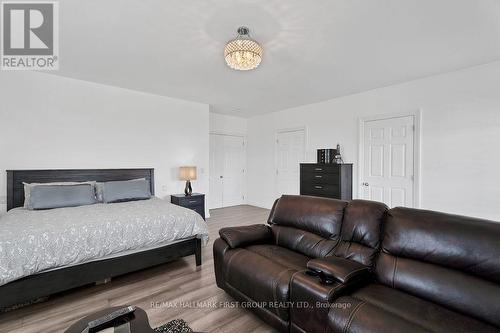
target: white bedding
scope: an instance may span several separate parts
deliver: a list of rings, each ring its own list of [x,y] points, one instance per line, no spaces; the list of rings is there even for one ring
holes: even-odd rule
[[[196,212],[172,204],[162,199],[154,198],[148,200],[108,204],[98,204],[86,206],[37,211],[30,211],[23,208],[13,209],[0,218],[0,286],[20,278],[48,270],[68,266],[156,247],[170,242],[195,236],[201,238],[203,246],[208,242],[208,231],[206,223]]]

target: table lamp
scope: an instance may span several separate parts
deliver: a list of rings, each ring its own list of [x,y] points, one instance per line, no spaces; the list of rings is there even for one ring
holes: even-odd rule
[[[195,166],[184,166],[180,167],[180,179],[186,181],[185,191],[184,192],[186,196],[190,196],[192,193],[191,180],[196,180],[197,178],[197,170]]]

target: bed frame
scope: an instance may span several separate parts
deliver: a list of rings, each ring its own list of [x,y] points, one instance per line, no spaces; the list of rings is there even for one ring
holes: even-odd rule
[[[131,272],[162,264],[176,259],[194,254],[196,258],[196,266],[201,266],[201,240],[197,237],[162,247],[118,257],[86,263],[32,275],[0,286],[0,309],[4,309],[14,305],[24,303],[67,290]],[[73,181],[77,182],[93,180],[103,182],[145,178],[150,180],[152,194],[154,194],[154,169],[75,169],[71,170],[7,170],[7,210],[24,206],[24,189],[23,182],[32,183],[63,182]]]

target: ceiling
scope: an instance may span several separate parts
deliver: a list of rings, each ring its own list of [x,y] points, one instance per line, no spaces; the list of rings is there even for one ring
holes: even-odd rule
[[[211,104],[212,111],[246,117],[311,103],[494,61],[500,59],[500,1],[494,0],[247,0],[60,0],[60,71],[54,74],[156,94]],[[264,46],[262,65],[254,71],[238,72],[227,67],[223,58],[223,48],[226,42],[235,37],[239,25],[249,26],[252,37]]]

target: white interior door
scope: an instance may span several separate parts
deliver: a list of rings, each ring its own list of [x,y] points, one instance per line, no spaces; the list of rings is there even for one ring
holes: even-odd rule
[[[363,172],[361,186],[361,196],[365,199],[383,202],[390,207],[402,206],[407,207],[414,207],[413,197],[414,191],[414,143],[415,139],[414,130],[414,116],[401,117],[369,121],[364,122],[363,145]]]
[[[240,136],[236,136],[215,134],[210,134],[210,192],[209,207],[210,209],[244,204],[246,159],[245,156],[245,145],[244,138]]]
[[[244,138],[237,136],[224,136],[224,163],[223,186],[223,207],[239,205],[243,203],[244,199],[244,187],[245,165],[245,155]]]
[[[223,207],[223,178],[224,170],[223,158],[224,154],[223,136],[219,135],[212,135],[211,133],[209,148],[210,146],[209,158],[210,162],[209,181],[209,200],[208,204],[210,209]]]
[[[305,158],[305,132],[302,128],[301,130],[285,131],[277,133],[276,144],[276,193],[278,197],[284,194],[300,194],[300,163],[304,162]]]

